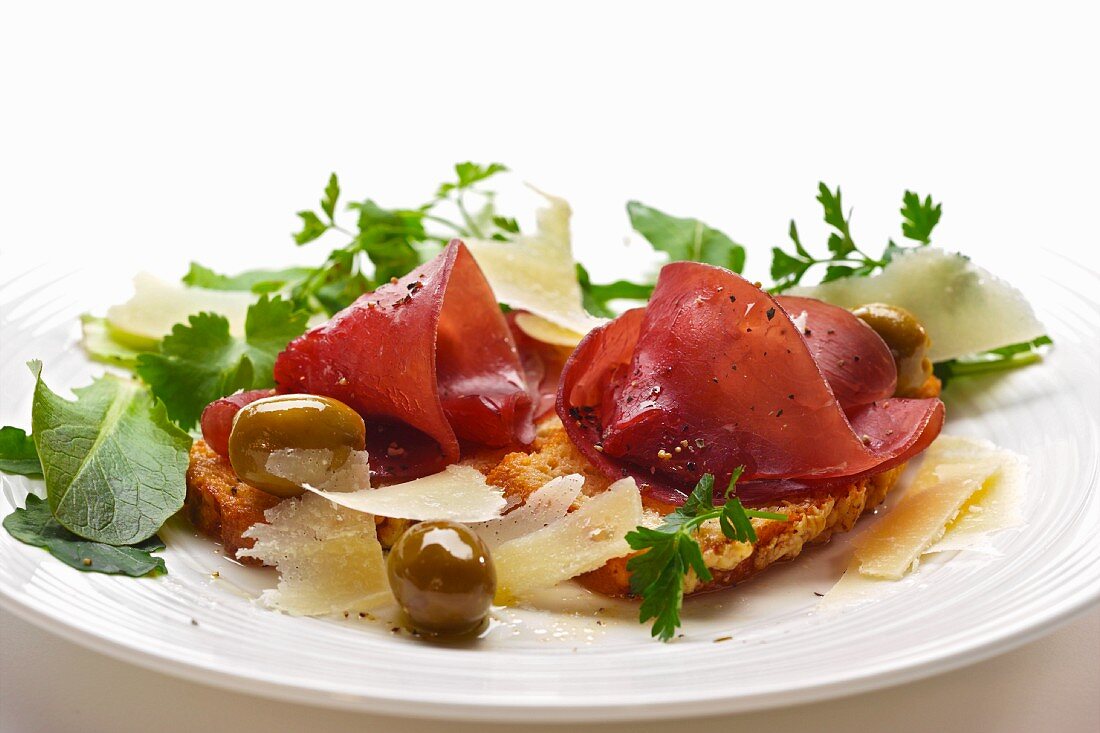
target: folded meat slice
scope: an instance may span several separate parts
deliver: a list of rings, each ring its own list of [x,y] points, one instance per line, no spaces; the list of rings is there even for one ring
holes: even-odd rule
[[[897,374],[896,365],[888,346],[870,326],[846,309],[811,298],[788,296],[774,298],[796,324],[802,323],[802,335],[810,352],[841,406],[845,410],[892,396],[896,390]]]
[[[526,445],[533,439],[533,404],[512,334],[487,281],[463,243],[453,239],[440,255],[400,279],[386,283],[291,343],[276,359],[274,374],[279,393],[308,393],[334,397],[356,409],[367,420],[372,472],[383,478],[406,478],[429,474],[460,458],[460,440],[493,447]]]
[[[898,464],[925,447],[939,431],[944,414],[940,401],[890,399],[896,377],[887,347],[871,329],[848,313],[804,299],[777,299],[723,268],[684,262],[664,267],[648,308],[629,312],[588,335],[565,366],[558,396],[558,412],[577,447],[608,475],[632,475],[642,483],[674,493],[688,491],[704,473],[714,474],[722,487],[737,466],[746,467],[742,479],[766,499],[769,490],[789,492],[793,482],[802,492],[819,482],[862,475]],[[806,326],[796,326],[789,313],[799,318],[806,311]]]

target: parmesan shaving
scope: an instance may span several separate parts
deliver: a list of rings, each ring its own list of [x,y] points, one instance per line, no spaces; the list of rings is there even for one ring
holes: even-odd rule
[[[642,508],[639,490],[633,479],[623,479],[611,485],[606,491],[587,500],[580,508],[542,529],[502,544],[493,551],[498,586],[496,603],[508,603],[533,591],[551,586],[600,567],[610,560],[630,554],[631,550],[624,537],[642,521]]]
[[[576,473],[553,479],[532,493],[527,498],[523,505],[501,517],[490,521],[471,524],[470,528],[476,532],[491,550],[504,543],[540,530],[565,516],[580,493],[584,482],[584,477]]]
[[[306,494],[299,498],[286,500],[265,512],[266,524],[260,522],[244,532],[242,536],[255,539],[254,547],[238,550],[238,557],[251,557],[276,567],[280,576],[277,588],[263,591],[260,600],[269,607],[294,615],[315,616],[346,612],[364,612],[392,602],[381,546],[377,539],[374,518],[367,514],[344,510],[316,496]]]
[[[502,489],[488,485],[480,472],[470,466],[450,465],[442,472],[404,483],[378,488],[368,488],[351,492],[329,491],[310,485],[303,486],[309,491],[343,507],[380,516],[421,521],[436,520],[447,520],[459,522],[483,522],[498,517],[507,504]]]
[[[912,312],[926,329],[932,342],[927,355],[934,363],[980,353],[991,349],[1034,340],[1046,332],[1021,292],[978,266],[962,255],[947,253],[937,248],[922,247],[899,254],[878,274],[867,277],[849,277],[810,287],[800,287],[790,290],[791,294],[812,297],[846,308],[877,302],[900,306]]]
[[[302,487],[311,486],[321,491],[349,492],[370,486],[369,459],[367,451],[353,451],[346,462],[335,470],[330,469],[333,459],[333,451],[326,449],[289,449],[272,451],[264,466],[269,473],[297,484]]]
[[[548,201],[549,206],[537,211],[537,232],[532,235],[518,235],[514,241],[466,239],[466,244],[489,282],[498,300],[516,310],[525,311],[534,317],[517,318],[517,325],[533,338],[561,345],[576,345],[584,334],[606,321],[588,314],[584,309],[572,251],[569,225],[572,211],[564,199],[536,191]]]
[[[912,485],[899,503],[885,515],[872,531],[858,542],[854,558],[862,575],[891,580],[898,580],[919,564],[920,557],[937,543],[968,501],[978,492],[994,483],[1006,468],[1017,465],[1011,453],[997,449],[988,442],[953,436],[940,436],[927,451],[922,465]]]

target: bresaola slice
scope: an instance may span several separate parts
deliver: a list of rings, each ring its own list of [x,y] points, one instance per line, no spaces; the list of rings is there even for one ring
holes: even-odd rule
[[[776,492],[790,493],[790,487],[851,478],[889,468],[922,450],[940,430],[944,412],[939,400],[889,399],[895,380],[891,357],[882,340],[854,316],[804,299],[777,300],[730,271],[686,261],[665,266],[647,309],[629,312],[586,336],[563,371],[557,409],[574,444],[609,476],[633,475],[641,483],[662,489],[666,499],[690,489],[704,473],[714,474],[722,487],[737,466],[745,466],[743,481],[752,482],[759,499],[767,499],[769,482]],[[805,310],[808,338],[791,320]]]
[[[204,439],[211,448],[223,456],[228,456],[228,443],[234,419],[237,413],[245,406],[257,400],[275,395],[275,391],[271,389],[261,389],[241,392],[213,401],[204,408],[200,421],[201,429]]]
[[[434,473],[460,458],[460,440],[496,447],[528,444],[533,438],[533,406],[512,335],[489,285],[462,242],[454,239],[439,256],[400,279],[363,296],[333,318],[293,341],[276,360],[274,371],[278,393],[313,393],[341,400],[365,417],[372,472],[379,478],[409,478]]]
[[[780,296],[775,299],[794,321],[799,321],[804,313],[805,319],[802,334],[811,354],[843,409],[891,397],[896,389],[897,371],[895,362],[887,345],[870,326],[847,310],[815,299],[790,296]]]

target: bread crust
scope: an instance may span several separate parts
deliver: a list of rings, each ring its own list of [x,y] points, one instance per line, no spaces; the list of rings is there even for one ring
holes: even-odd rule
[[[744,582],[779,561],[796,558],[806,546],[826,542],[833,534],[850,530],[861,515],[879,505],[894,486],[905,467],[901,465],[876,475],[862,478],[830,494],[779,503],[763,509],[788,515],[788,521],[752,519],[758,539],[756,543],[735,542],[724,537],[716,521],[702,525],[697,534],[712,580],[703,584],[692,570],[685,579],[685,593],[692,594],[718,590]],[[187,478],[186,514],[197,529],[221,541],[227,554],[235,558],[238,549],[251,546],[252,540],[241,536],[248,527],[264,520],[264,512],[281,500],[240,481],[227,461],[200,439],[193,444]],[[484,473],[489,483],[501,487],[511,503],[520,503],[552,478],[575,473],[585,476],[584,490],[577,503],[605,490],[611,482],[574,447],[557,416],[540,422],[535,440],[529,450],[506,453],[496,449],[473,453],[462,462]],[[631,596],[626,556],[577,578],[587,588],[609,596]],[[390,547],[410,523],[404,520],[377,518],[379,538],[384,547]],[[643,498],[647,521],[656,525],[673,508]],[[941,384],[932,376],[922,390],[922,396],[938,396]]]

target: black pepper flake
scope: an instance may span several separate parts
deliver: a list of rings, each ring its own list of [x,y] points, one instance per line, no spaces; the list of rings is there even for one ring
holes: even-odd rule
[[[751,327],[747,327],[746,330],[746,332],[752,332],[752,328]]]
[[[794,395],[793,393],[787,396],[789,400],[793,400],[795,396]]]
[[[827,332],[828,335],[833,335],[835,334],[835,330],[833,329],[828,329]]]
[[[770,308],[766,311],[766,316],[769,321],[773,319],[774,316],[776,311],[774,307]]]
[[[806,328],[804,331],[804,335],[807,337],[811,337],[812,333],[810,329]]]
[[[736,302],[736,296],[734,295],[730,295],[729,298],[730,302],[732,303]]]
[[[688,461],[686,464],[686,468],[690,471],[695,472],[697,467],[695,462],[693,461]]]
[[[782,408],[777,411],[776,416],[777,418],[782,416],[783,412],[783,410]]]
[[[814,591],[813,594],[818,597],[822,597],[825,595],[822,593]]]
[[[852,357],[854,362],[858,362],[860,361],[860,357],[857,355]]]

